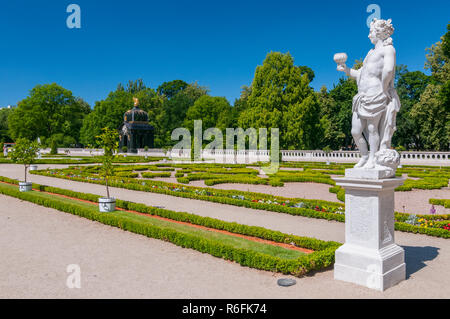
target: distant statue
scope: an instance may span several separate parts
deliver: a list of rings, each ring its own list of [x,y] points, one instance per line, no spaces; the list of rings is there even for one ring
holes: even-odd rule
[[[139,99],[135,97],[133,97],[134,105],[136,107],[140,106],[139,105]]]
[[[361,153],[361,158],[354,168],[376,169],[383,169],[387,171],[385,177],[393,176],[401,158],[396,151],[391,149],[391,139],[396,127],[396,115],[400,108],[400,100],[394,86],[396,59],[396,54],[391,36],[395,32],[390,20],[374,19],[370,25],[369,39],[374,44],[374,48],[369,51],[363,62],[363,66],[358,70],[346,67],[347,54],[343,53],[335,54],[334,59],[338,65],[336,70],[345,72],[349,76],[357,81],[358,93],[353,99],[352,113],[353,112],[351,133],[358,148]],[[370,147],[369,151],[366,138]]]
[[[37,144],[38,142],[39,148],[37,154],[37,158],[40,159],[42,158],[41,151],[41,147],[40,149],[41,145],[41,141],[39,136],[37,139]]]

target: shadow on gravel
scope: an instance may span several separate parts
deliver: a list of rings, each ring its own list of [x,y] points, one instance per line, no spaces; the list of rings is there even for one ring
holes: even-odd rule
[[[402,246],[405,251],[406,275],[407,279],[414,273],[427,266],[425,262],[435,259],[438,256],[439,252],[438,253],[439,248],[435,247],[427,246],[423,247],[409,246]]]

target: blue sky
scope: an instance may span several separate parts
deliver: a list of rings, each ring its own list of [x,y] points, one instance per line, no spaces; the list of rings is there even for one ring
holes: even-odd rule
[[[13,105],[25,97],[35,85],[56,82],[93,105],[95,101],[103,99],[121,82],[142,78],[148,86],[155,88],[165,81],[180,79],[209,87],[213,96],[224,96],[232,103],[240,94],[241,86],[251,84],[256,66],[261,64],[269,51],[291,52],[297,65],[307,65],[315,71],[316,77],[312,85],[317,91],[323,84],[330,88],[341,77],[332,58],[335,52],[347,52],[350,62],[365,56],[371,45],[367,37],[367,6],[372,3],[380,5],[382,18],[392,18],[396,30],[394,36],[398,64],[406,64],[410,70],[424,70],[425,48],[438,41],[445,32],[450,19],[450,0],[395,0],[352,0],[330,1],[279,0],[275,1],[233,0],[177,0],[169,1],[135,0],[118,1],[104,0],[46,0],[10,1],[2,0],[0,4],[0,106]],[[73,2],[81,7],[81,29],[68,29],[66,8]]]

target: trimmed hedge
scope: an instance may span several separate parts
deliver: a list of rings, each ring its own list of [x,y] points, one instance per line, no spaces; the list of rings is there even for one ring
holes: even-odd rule
[[[115,176],[122,177],[135,178],[139,176],[139,174],[137,173],[125,171],[121,171],[123,172],[118,172],[113,175]]]
[[[424,178],[420,180],[416,180],[408,179],[405,181],[403,185],[396,188],[395,191],[409,191],[413,189],[426,189],[430,190],[434,189],[438,189],[449,186],[448,185],[448,178],[425,177]]]
[[[219,241],[205,238],[197,235],[189,234],[170,229],[129,220],[112,213],[99,213],[96,207],[92,209],[69,203],[64,203],[55,199],[45,199],[33,195],[33,192],[22,192],[18,190],[0,186],[0,193],[6,195],[14,197],[40,205],[76,215],[149,237],[159,239],[170,242],[182,247],[194,249],[198,251],[208,253],[216,257],[234,261],[244,266],[263,270],[280,272],[297,276],[301,276],[312,270],[319,270],[334,264],[334,252],[342,244],[335,242],[327,242],[311,238],[285,234],[260,227],[242,225],[181,212],[176,212],[120,200],[116,201],[117,206],[128,210],[132,210],[168,218],[179,221],[184,221],[203,226],[214,228],[285,243],[294,243],[298,246],[315,250],[314,253],[303,255],[296,259],[284,259],[246,249],[242,249],[223,244]],[[47,192],[55,193],[96,202],[99,196],[35,184],[35,187]]]
[[[340,186],[336,186],[329,188],[329,192],[334,193],[337,195],[337,199],[342,202],[345,202],[345,189]]]
[[[396,222],[395,225],[395,230],[414,233],[427,235],[436,237],[449,238],[450,238],[450,231],[440,228],[426,228],[417,226],[402,222]],[[444,223],[448,224],[448,221]]]
[[[144,178],[148,178],[163,177],[171,177],[171,172],[160,172],[156,173],[150,172],[145,172],[140,175]]]
[[[430,200],[429,198],[429,203],[434,205],[443,206],[446,208],[450,208],[450,199],[435,199],[431,198]]]

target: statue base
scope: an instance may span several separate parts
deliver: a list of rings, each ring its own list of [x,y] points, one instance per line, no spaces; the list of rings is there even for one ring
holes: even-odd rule
[[[376,167],[372,169],[362,168],[345,169],[345,177],[348,178],[363,179],[376,180],[390,178],[392,175],[392,170],[388,168],[382,167]],[[395,171],[394,174],[395,176]]]
[[[406,266],[404,260],[404,249],[394,243],[394,189],[403,184],[405,178],[379,178],[385,175],[382,171],[375,169],[368,169],[358,168],[356,169],[347,169],[344,178],[334,178],[336,185],[343,187],[346,191],[345,198],[346,209],[345,214],[345,244],[335,252],[334,278],[382,291],[395,285],[406,278]]]

